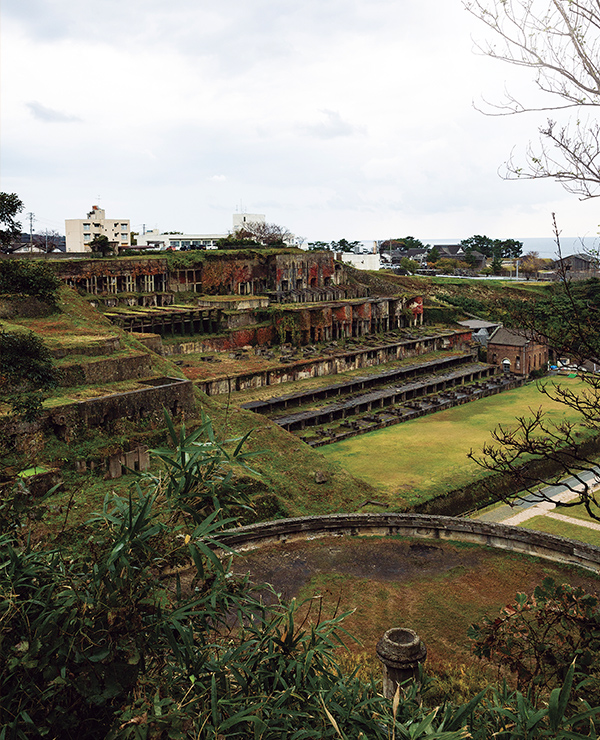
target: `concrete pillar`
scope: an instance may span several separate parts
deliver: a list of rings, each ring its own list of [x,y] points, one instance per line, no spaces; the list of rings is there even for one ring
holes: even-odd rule
[[[410,679],[415,679],[418,675],[418,666],[425,661],[427,653],[426,647],[421,641],[418,635],[411,629],[397,627],[387,630],[376,646],[376,653],[383,666],[383,693],[386,698],[393,699],[398,685]]]

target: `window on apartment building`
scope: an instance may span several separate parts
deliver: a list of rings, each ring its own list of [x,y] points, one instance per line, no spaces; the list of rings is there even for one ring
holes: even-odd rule
[[[89,229],[91,225],[90,223],[84,223],[83,226],[84,229]]]
[[[121,239],[122,241],[126,241],[127,239],[127,233],[121,233]]]
[[[180,241],[170,241],[170,246],[179,248],[178,247],[180,246]]]
[[[121,223],[121,230],[127,230],[128,228],[127,224],[125,223]]]
[[[83,238],[85,243],[91,241],[91,234],[89,233],[84,233]]]

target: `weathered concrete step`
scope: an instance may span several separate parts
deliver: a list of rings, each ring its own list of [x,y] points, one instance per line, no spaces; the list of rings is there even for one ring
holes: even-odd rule
[[[110,382],[117,382],[145,377],[151,375],[151,358],[149,354],[142,352],[117,357],[113,357],[89,362],[79,362],[69,363],[61,366],[61,376],[59,385],[63,387],[70,387]]]
[[[496,366],[479,363],[472,363],[465,366],[421,380],[394,387],[370,391],[353,398],[306,411],[292,414],[273,420],[279,425],[290,432],[313,425],[315,426],[377,409],[381,409],[434,393],[452,392],[455,386],[492,377],[499,371]]]
[[[470,347],[471,331],[451,331],[441,332],[437,330],[431,334],[398,337],[395,341],[389,337],[384,341],[377,343],[372,338],[366,346],[353,346],[349,349],[342,350],[324,347],[320,356],[315,357],[290,359],[286,365],[251,373],[245,372],[218,376],[210,380],[197,381],[197,386],[208,395],[228,394],[234,392],[243,392],[270,386],[279,386],[297,381],[336,375],[369,367],[374,367],[414,357],[419,357],[433,352],[447,350],[460,352]],[[198,344],[193,351],[207,351],[207,347]]]
[[[319,438],[307,439],[300,434],[300,438],[312,447],[319,447],[349,439],[356,436],[411,420],[496,394],[519,387],[526,382],[525,378],[511,376],[507,378],[503,376],[497,378],[485,388],[476,389],[473,393],[456,393],[454,398],[448,398],[438,403],[428,403],[425,398],[420,408],[400,409],[386,409],[378,414],[379,420],[362,423],[354,423],[351,430],[329,433],[325,429]]]
[[[473,362],[476,356],[474,350],[462,354],[444,357],[394,368],[377,373],[352,378],[340,383],[335,383],[327,386],[298,393],[294,393],[271,398],[264,401],[255,401],[242,404],[243,408],[267,415],[271,415],[277,411],[291,407],[309,404],[332,398],[359,392],[364,392],[371,388],[375,388],[394,382],[405,382],[412,378],[442,371],[450,370]]]

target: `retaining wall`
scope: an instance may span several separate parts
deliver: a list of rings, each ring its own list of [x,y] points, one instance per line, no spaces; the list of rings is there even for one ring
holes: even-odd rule
[[[327,537],[354,536],[402,536],[424,539],[466,542],[535,556],[569,565],[578,566],[600,574],[600,548],[565,538],[511,526],[460,518],[411,514],[338,514],[292,518],[249,525],[224,532],[220,540],[226,545],[241,552],[280,543]]]
[[[151,363],[150,356],[145,353],[139,353],[117,358],[109,358],[86,363],[72,363],[61,367],[61,373],[60,386],[67,387],[105,382],[117,382],[147,376],[151,371]]]
[[[187,414],[192,413],[194,408],[193,386],[191,381],[165,377],[140,381],[140,389],[90,399],[53,408],[47,412],[46,423],[58,437],[67,441],[73,438],[81,428],[98,427],[110,431],[115,420],[126,418],[132,421],[139,421],[143,419],[163,421],[163,406],[173,416],[177,416],[183,412]]]
[[[293,361],[283,367],[252,373],[245,373],[198,382],[197,386],[208,395],[216,395],[297,381],[313,377],[322,377],[369,367],[373,367],[407,358],[416,357],[436,351],[452,349],[457,350],[466,349],[471,339],[471,331],[459,331],[450,333],[386,343],[385,345],[363,347],[348,351],[332,351],[330,356]],[[192,342],[167,346],[181,348],[166,351],[174,354],[206,351],[208,344],[204,342]]]
[[[271,398],[263,401],[253,401],[242,404],[243,408],[267,415],[293,407],[320,402],[328,399],[360,393],[361,397],[366,396],[369,390],[376,392],[391,392],[379,390],[381,386],[388,386],[394,383],[403,383],[422,376],[433,376],[432,383],[437,382],[434,373],[450,372],[456,369],[461,370],[468,366],[475,367],[476,352],[469,352],[458,355],[452,355],[406,366],[394,368],[363,376],[350,378],[328,386]],[[497,369],[489,365],[477,365],[478,370],[484,367],[493,375],[497,373]],[[419,387],[424,383],[420,381]]]

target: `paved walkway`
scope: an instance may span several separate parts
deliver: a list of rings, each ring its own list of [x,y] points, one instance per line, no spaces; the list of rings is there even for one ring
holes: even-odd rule
[[[538,493],[528,494],[511,505],[503,505],[473,517],[480,520],[513,525],[518,525],[536,516],[547,516],[568,523],[600,531],[600,523],[593,522],[556,513],[557,503],[561,502],[565,503],[577,499],[579,495],[578,491],[582,490],[584,484],[577,481],[573,476],[565,480],[564,484],[545,487]],[[588,483],[592,483],[592,490],[597,490],[600,486],[600,467],[592,471],[582,473],[579,478]]]

